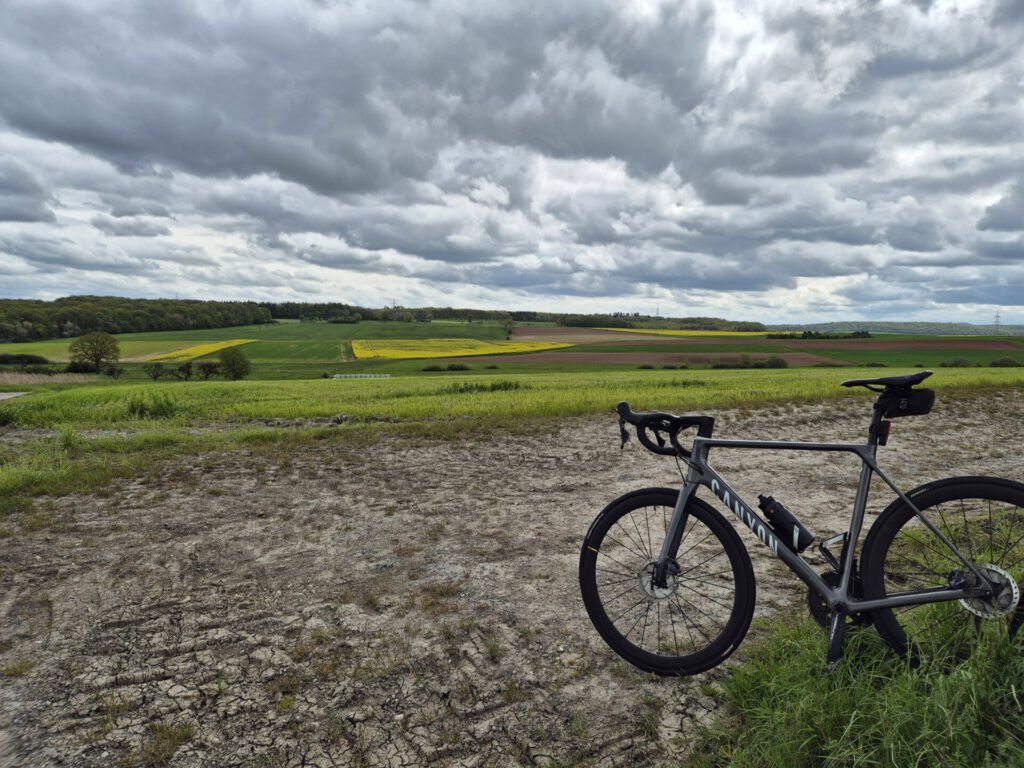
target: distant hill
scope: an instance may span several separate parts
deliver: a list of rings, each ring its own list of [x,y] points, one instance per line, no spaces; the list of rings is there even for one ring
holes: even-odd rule
[[[839,322],[797,325],[771,325],[771,331],[814,331],[828,333],[849,333],[857,331],[867,331],[871,333],[890,333],[936,335],[991,335],[1024,336],[1024,325],[978,325],[965,323],[914,322],[863,321]]]

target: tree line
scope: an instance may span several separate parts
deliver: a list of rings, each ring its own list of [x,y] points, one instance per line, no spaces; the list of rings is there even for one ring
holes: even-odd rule
[[[214,328],[267,323],[273,319],[269,309],[253,302],[229,302],[165,299],[133,299],[117,297],[73,296],[50,301],[11,299],[0,299],[0,342],[18,342],[57,338],[70,338],[93,332],[126,333]]]
[[[517,323],[539,322],[579,327],[658,328],[701,330],[764,331],[762,324],[703,317],[665,318],[638,313],[570,314],[524,310],[515,311],[444,307],[407,308],[399,306],[371,308],[339,302],[231,302],[169,299],[134,299],[118,297],[73,296],[50,301],[11,299],[0,299],[0,342],[21,342],[55,338],[71,338],[94,332],[115,334],[160,331],[174,331],[259,324],[285,319],[313,322],[354,323],[366,320],[406,322],[428,322],[436,320],[453,320],[467,322],[498,322],[510,327]]]

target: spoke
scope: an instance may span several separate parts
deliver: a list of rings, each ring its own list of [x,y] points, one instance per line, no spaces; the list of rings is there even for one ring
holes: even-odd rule
[[[626,569],[628,571],[635,570],[634,568],[614,558],[602,549],[599,553]],[[642,560],[646,562],[647,558],[626,547],[619,542],[611,538],[611,542],[625,549],[632,554],[638,556]],[[607,534],[605,539],[608,540]]]
[[[627,576],[627,577],[609,581],[602,582],[598,582],[599,589],[603,587],[608,587],[627,582],[635,582],[636,577]]]
[[[611,621],[612,624],[617,624],[619,618],[623,616],[628,612],[634,608],[640,605],[647,600],[646,594],[641,599],[631,605],[621,612],[613,619]]]
[[[699,541],[694,544],[685,552],[681,556],[677,554],[676,558],[677,562],[681,560],[698,546],[708,540],[713,534],[709,529],[709,532]]]
[[[716,552],[705,560],[678,574],[681,577],[701,567],[712,560],[725,554],[724,552]]]
[[[628,570],[622,571],[611,569],[599,567],[595,567],[595,571],[600,572],[621,576],[631,577],[631,578],[636,576],[636,574],[631,572]]]
[[[965,538],[970,556],[971,562],[973,563],[977,561],[972,543],[967,521],[966,510],[964,504],[964,500],[960,499],[961,512],[964,524],[964,530]]]
[[[689,618],[688,614],[682,610],[680,606],[676,606],[680,608],[680,614],[684,620],[690,622],[697,631],[703,636],[706,641],[710,643],[711,639],[703,630],[698,623]],[[687,603],[692,608],[706,617],[712,620],[714,624],[714,618],[705,613],[704,613],[676,593],[673,597],[679,597],[681,601]],[[672,603],[670,599],[669,603],[670,607]]]
[[[1016,541],[1003,552],[999,559],[1000,564],[1005,556],[1006,557],[1010,552],[1014,551],[1017,546],[1024,540],[1024,533]],[[995,564],[999,563],[992,563]]]
[[[650,534],[650,523],[649,521],[647,507],[644,508],[645,524],[645,529],[647,534],[648,548],[648,552],[653,560],[653,547]]]
[[[622,525],[617,527],[621,530],[624,537],[629,541],[631,546],[625,544],[617,539],[610,537],[611,530],[605,534],[605,540],[617,545],[628,551],[642,560],[649,560],[648,556],[644,552],[642,544],[637,545],[632,536]]]
[[[646,552],[648,559],[651,555],[650,550],[644,549],[644,537],[639,528],[635,514],[630,513],[629,517],[634,526],[639,540],[639,545],[642,551]]]
[[[727,609],[731,609],[732,606],[726,604],[721,602],[702,592],[694,588],[687,585],[683,585],[691,591],[700,596],[715,603],[720,606]]]
[[[670,627],[672,631],[673,640],[675,648],[675,652],[678,653],[680,645],[677,636],[674,622],[670,606],[667,610],[669,618]],[[660,610],[660,603],[659,605],[659,612]]]
[[[607,600],[602,601],[608,604],[612,603],[620,598],[625,595],[634,590],[634,586],[632,585],[624,590],[618,593],[613,597]]]

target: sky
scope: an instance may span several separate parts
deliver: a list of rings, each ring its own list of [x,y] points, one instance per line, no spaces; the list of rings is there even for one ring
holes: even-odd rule
[[[448,306],[571,312],[637,312],[785,323],[859,319],[949,321],[1024,323],[1024,0],[875,2],[577,1],[523,3],[487,0],[334,2],[330,0],[114,1],[0,0],[0,297],[49,299],[74,294]]]

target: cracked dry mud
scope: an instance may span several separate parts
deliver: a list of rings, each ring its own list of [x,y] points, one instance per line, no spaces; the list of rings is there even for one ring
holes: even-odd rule
[[[603,646],[582,609],[576,574],[579,544],[592,518],[612,498],[637,487],[677,484],[675,464],[631,445],[619,452],[616,423],[611,415],[563,422],[556,433],[459,442],[387,437],[367,451],[312,445],[284,455],[212,454],[166,463],[145,478],[115,482],[104,494],[67,496],[49,503],[52,526],[0,540],[0,666],[29,658],[31,670],[0,685],[0,766],[76,766],[145,765],[161,725],[178,736],[171,766],[504,766],[545,764],[548,758],[570,765],[670,765],[685,758],[694,732],[716,709],[714,683],[742,660],[742,650],[723,667],[692,679],[653,679],[634,671]],[[904,488],[952,474],[992,474],[1022,480],[1023,393],[1011,392],[952,403],[941,399],[930,417],[899,420],[881,463]],[[712,454],[713,462],[747,500],[772,492],[821,536],[843,530],[856,485],[856,461],[845,455],[735,452]],[[718,412],[717,436],[860,442],[869,412],[864,401]],[[804,588],[743,529],[758,579],[757,615],[803,610]],[[876,482],[872,509],[875,514],[891,496]]]

